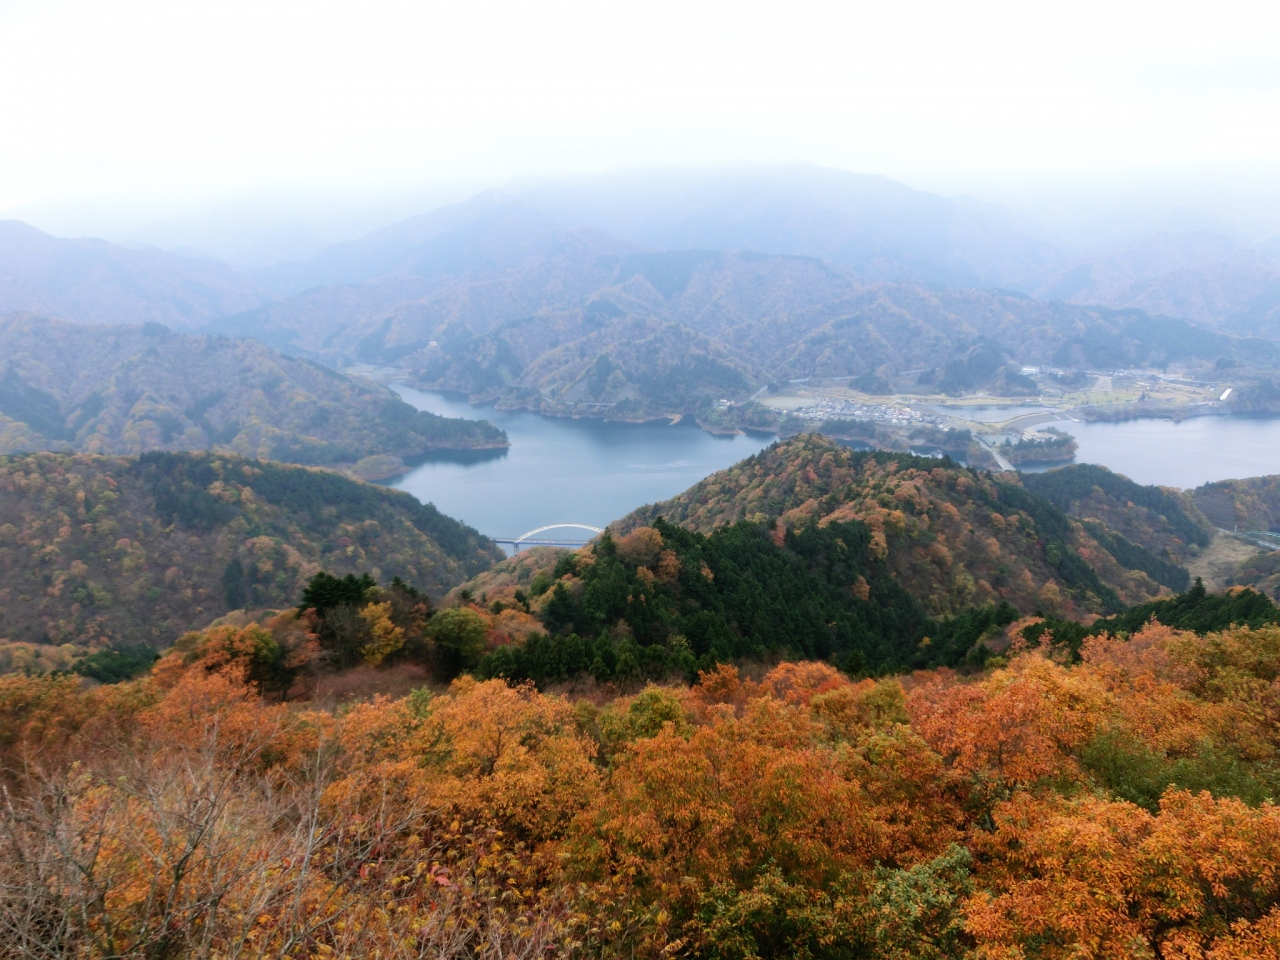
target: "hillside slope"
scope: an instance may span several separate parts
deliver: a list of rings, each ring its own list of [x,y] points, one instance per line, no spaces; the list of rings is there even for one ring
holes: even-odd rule
[[[0,453],[52,450],[134,454],[157,449],[182,450],[214,449],[256,457],[308,464],[353,464],[369,456],[408,457],[438,448],[505,446],[505,433],[487,422],[445,418],[413,409],[385,387],[347,377],[313,363],[281,354],[253,341],[177,334],[160,325],[88,326],[23,316],[0,318]]]
[[[1280,530],[1280,476],[1264,476],[1238,480],[1227,480],[1209,483],[1190,491],[1190,498],[1195,505],[1214,526],[1225,529],[1238,529],[1242,531],[1269,531]]]
[[[291,606],[309,578],[321,569],[338,574],[369,571],[385,582],[396,576],[436,596],[501,559],[504,554],[482,535],[404,493],[355,481],[328,472],[212,454],[150,453],[136,458],[41,453],[0,459],[0,635],[10,641],[87,644],[140,642],[160,646],[234,608]]]
[[[290,352],[338,365],[355,361],[400,367],[418,387],[465,391],[475,398],[552,413],[626,418],[692,413],[704,419],[719,399],[743,400],[769,381],[813,377],[875,377],[892,391],[999,389],[1014,380],[1021,364],[1070,368],[1233,363],[1241,374],[1280,368],[1280,348],[1268,341],[1245,340],[1177,319],[1057,302],[986,290],[939,289],[908,282],[871,282],[809,257],[705,249],[641,251],[589,231],[556,229],[512,210],[474,237],[462,231],[447,234],[469,242],[452,261],[433,254],[421,265],[405,251],[391,273],[359,284],[316,288],[257,311],[218,321],[213,330],[252,335]]]
[[[640,508],[612,527],[620,534],[662,518],[702,533],[742,520],[771,526],[778,531],[857,520],[871,528],[871,552],[886,563],[894,578],[934,616],[954,615],[976,604],[1007,601],[1026,613],[1037,611],[1078,616],[1117,609],[1119,604],[1137,602],[1167,591],[1125,551],[1109,547],[1051,503],[1008,480],[940,461],[900,454],[855,452],[810,433],[781,442],[727,470],[714,474],[674,499]]]
[[[128,323],[153,322],[191,330],[219,317],[249,310],[268,302],[270,298],[246,277],[220,263],[190,259],[155,249],[134,250],[96,239],[66,239],[51,236],[20,221],[0,220],[0,313],[26,311],[84,323]]]
[[[1021,482],[1029,490],[1048,499],[1065,512],[1078,519],[1100,521],[1116,533],[1145,548],[1179,562],[1184,562],[1210,543],[1214,525],[1208,521],[1193,496],[1155,486],[1143,486],[1096,464],[1076,464],[1042,473],[1022,475]]]

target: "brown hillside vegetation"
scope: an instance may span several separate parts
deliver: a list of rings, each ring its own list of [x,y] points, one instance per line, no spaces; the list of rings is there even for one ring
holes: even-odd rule
[[[1209,483],[1188,492],[1188,497],[1213,526],[1225,531],[1270,532],[1280,529],[1280,476],[1265,476],[1245,479],[1235,479]],[[1246,537],[1233,540],[1225,533],[1221,533],[1215,547],[1215,572],[1223,585],[1244,585],[1253,587],[1271,596],[1280,596],[1280,550],[1258,548],[1270,542],[1273,547],[1280,544],[1272,538]]]
[[[1089,638],[1073,667],[1043,649],[1014,650],[1005,666],[964,681],[944,671],[895,680],[854,682],[823,663],[784,663],[753,683],[725,665],[690,687],[652,687],[596,705],[463,676],[444,693],[377,699],[338,712],[264,701],[244,677],[262,640],[253,627],[195,636],[136,682],[83,690],[73,678],[9,676],[0,680],[0,749],[8,799],[0,814],[0,923],[8,957],[624,957],[984,960],[1153,957],[1228,960],[1277,956],[1280,938],[1280,813],[1277,809],[1280,631],[1237,629],[1200,638],[1153,624],[1128,640]]]
[[[1265,476],[1239,480],[1228,480],[1206,484],[1191,492],[1192,501],[1216,527],[1246,531],[1268,531],[1280,528],[1280,476]]]
[[[70,324],[25,315],[0,319],[0,454],[44,450],[136,454],[152,450],[218,450],[245,456],[308,464],[349,465],[373,456],[407,457],[439,448],[504,446],[505,433],[487,422],[445,418],[415,410],[384,386],[352,379],[310,362],[281,354],[254,341],[182,335],[157,324],[120,326]]]
[[[1101,611],[1110,601],[1141,602],[1163,591],[1147,572],[1123,565],[1086,530],[1048,502],[1025,491],[1012,479],[904,454],[858,453],[815,434],[796,436],[704,480],[676,498],[639,509],[614,526],[619,534],[661,518],[701,532],[741,520],[772,525],[779,531],[798,526],[859,520],[872,530],[872,550],[885,560],[896,579],[934,615],[954,614],[974,604],[1006,600],[1023,610],[1076,615]]]
[[[501,551],[481,535],[404,493],[348,479],[329,472],[218,455],[152,453],[140,458],[45,454],[0,458],[0,636],[8,640],[60,644],[146,643],[158,647],[232,609],[292,606],[308,579],[322,568],[338,573],[372,571],[378,579],[398,577],[436,597],[501,558]]]

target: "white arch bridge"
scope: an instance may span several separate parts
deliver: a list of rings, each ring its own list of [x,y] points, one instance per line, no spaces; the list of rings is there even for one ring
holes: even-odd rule
[[[517,553],[524,546],[583,546],[597,535],[603,532],[602,528],[580,523],[569,522],[551,524],[539,527],[515,538],[491,537],[494,542],[511,545]],[[592,536],[584,539],[552,538],[538,537],[548,531],[562,529],[569,528],[590,532]]]

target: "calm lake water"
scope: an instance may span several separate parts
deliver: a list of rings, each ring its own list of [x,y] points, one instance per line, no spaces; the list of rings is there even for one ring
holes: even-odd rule
[[[490,536],[513,538],[545,524],[575,522],[603,527],[642,505],[674,496],[711,474],[755,453],[775,440],[771,435],[713,436],[691,423],[633,424],[546,417],[524,411],[501,411],[489,406],[472,406],[463,400],[397,385],[393,388],[414,407],[447,416],[487,419],[506,430],[512,446],[505,450],[436,455],[390,483]],[[553,531],[554,536],[589,537],[585,531]]]
[[[1190,488],[1212,481],[1280,473],[1280,418],[1257,418],[1238,416],[1204,416],[1181,421],[1142,419],[1114,423],[1061,421],[1052,425],[1075,436],[1079,446],[1075,462],[1101,464],[1139,483]]]
[[[691,424],[633,424],[546,417],[524,411],[500,411],[488,406],[471,406],[461,399],[397,386],[396,391],[413,406],[443,415],[488,419],[506,430],[513,446],[506,450],[441,454],[416,464],[412,472],[389,482],[490,536],[512,538],[545,524],[576,522],[602,527],[642,505],[674,496],[709,475],[759,451],[775,439],[769,435],[713,436]],[[1060,422],[1053,424],[1078,438],[1077,462],[1099,463],[1140,483],[1190,488],[1215,480],[1280,473],[1280,419],[1216,416],[1181,421],[1136,420],[1113,423]],[[575,538],[587,534],[566,529],[553,534]]]

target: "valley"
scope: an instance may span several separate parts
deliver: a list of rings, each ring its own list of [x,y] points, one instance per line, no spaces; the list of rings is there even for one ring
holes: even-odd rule
[[[1080,424],[1157,420],[1179,422],[1195,417],[1239,417],[1230,398],[1237,390],[1229,382],[1206,382],[1150,371],[1121,371],[1064,376],[1064,372],[1024,368],[1040,388],[1034,396],[1009,398],[980,392],[963,397],[915,392],[876,395],[853,389],[842,379],[807,378],[763,389],[749,402],[763,409],[743,412],[742,421],[771,426],[785,436],[803,430],[817,430],[877,448],[941,452],[992,470],[1071,462],[1078,448],[1070,431]],[[1180,478],[1168,477],[1151,481],[1185,487]],[[1211,431],[1224,421],[1210,421],[1203,425]],[[1090,462],[1112,463],[1091,455]]]
[[[1280,3],[921,4],[527,3],[96,3],[84,0],[0,0],[0,931],[0,960],[1280,960],[1280,72]]]

